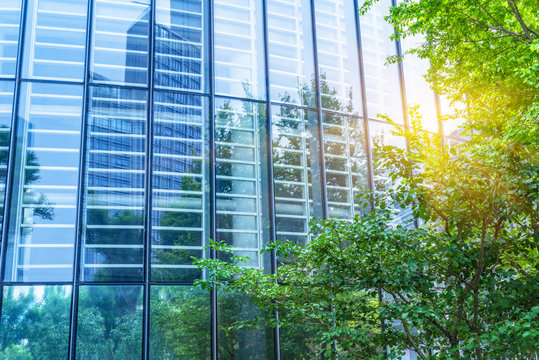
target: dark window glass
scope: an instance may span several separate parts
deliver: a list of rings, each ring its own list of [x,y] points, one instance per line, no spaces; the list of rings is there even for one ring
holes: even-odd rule
[[[83,76],[86,40],[87,12],[87,0],[33,0],[28,2],[25,37],[23,77],[40,78],[51,78],[65,80],[82,80]]]
[[[273,177],[275,197],[276,233],[278,240],[288,240],[303,244],[307,242],[309,230],[308,223],[312,216],[321,217],[321,197],[319,175],[315,176],[313,191],[312,167],[318,167],[318,136],[317,113],[292,107],[280,106],[272,106]]]
[[[142,286],[81,286],[79,290],[78,313],[77,321],[76,358],[83,360],[100,360],[104,359],[125,360],[141,359],[142,353],[142,335],[143,291]]]
[[[215,90],[216,94],[248,98],[265,99],[265,86],[264,51],[262,0],[214,0],[214,51],[215,73]]]
[[[23,83],[21,88],[17,129],[17,142],[11,203],[9,237],[5,278],[12,281],[68,281],[72,279],[75,233],[76,207],[79,173],[79,162],[82,103],[82,86],[36,83]]]
[[[268,49],[270,73],[270,84],[271,100],[315,107],[316,103],[315,99],[314,76],[313,45],[310,0],[294,0],[286,2],[275,0],[268,0],[267,4],[268,32]]]
[[[364,66],[366,89],[367,107],[369,118],[377,118],[379,114],[385,114],[391,117],[394,121],[403,124],[403,110],[401,92],[400,79],[398,69],[398,64],[387,64],[387,57],[392,56],[396,54],[396,42],[389,37],[395,32],[393,26],[386,22],[383,17],[388,15],[391,4],[391,0],[384,0],[374,4],[368,12],[361,17],[361,30],[363,61]]]
[[[0,236],[2,232],[2,224],[4,213],[4,205],[6,181],[10,139],[10,133],[13,101],[14,81],[0,81]]]
[[[349,0],[314,0],[316,15],[316,28],[321,98],[322,102],[321,108],[356,114],[361,111],[361,90],[360,86],[356,23],[357,10],[354,6],[354,2]]]
[[[21,11],[21,0],[0,0],[0,77],[7,77],[11,78],[15,77],[19,34]]]
[[[207,129],[208,110],[207,99],[201,96],[164,92],[154,92],[153,140],[152,207],[152,279],[158,281],[190,281],[200,276],[200,273],[192,263],[192,257],[202,257],[208,234],[209,200],[207,190],[209,168],[207,156],[208,152],[208,138]]]
[[[263,260],[260,255],[265,239],[264,231],[267,227],[268,221],[268,215],[263,206],[262,197],[267,198],[266,185],[262,183],[262,179],[267,180],[262,174],[266,158],[263,153],[265,146],[265,106],[257,103],[217,99],[215,111],[216,182],[216,212],[217,240],[224,241],[232,246],[237,255],[246,256],[251,259],[244,265],[256,267],[263,267]]]
[[[323,122],[324,149],[326,176],[326,185],[328,217],[349,218],[353,217],[355,200],[359,186],[367,188],[368,184],[367,175],[366,139],[364,130],[363,120],[360,118],[324,113],[322,118]]]
[[[205,22],[207,17],[206,1],[200,0],[156,0],[155,48],[154,62],[155,70],[155,86],[161,88],[194,90],[195,91],[205,91],[207,87],[207,47],[206,43],[208,26]]]
[[[136,85],[147,84],[149,18],[150,0],[94,0],[91,72],[91,78],[92,82]]]
[[[108,87],[91,87],[90,92],[87,132],[85,198],[82,263],[84,279],[90,281],[133,281],[142,280],[143,268],[145,160],[145,132],[147,113],[147,91]]]
[[[218,315],[218,359],[223,360],[268,360],[273,359],[273,333],[272,329],[264,327],[264,323],[259,323],[254,326],[255,327],[229,331],[228,328],[233,324],[241,322],[250,323],[259,315],[260,310],[248,300],[246,296],[242,294],[231,292],[223,292],[218,295],[217,313]]]
[[[29,359],[54,360],[67,358],[68,347],[71,299],[71,286],[52,286],[7,286],[3,288],[2,311],[0,327],[1,340],[0,345],[0,358],[8,360],[24,360]]]
[[[202,360],[210,358],[210,302],[209,293],[201,290],[195,290],[190,286],[152,286],[150,296],[150,359],[160,360],[165,359],[196,359]]]

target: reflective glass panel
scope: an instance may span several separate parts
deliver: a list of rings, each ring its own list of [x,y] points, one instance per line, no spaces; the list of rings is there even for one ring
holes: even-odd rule
[[[251,259],[246,265],[256,267],[263,267],[263,262],[259,252],[264,243],[262,232],[267,224],[268,215],[262,206],[262,197],[267,198],[266,188],[262,184],[261,179],[268,180],[261,175],[266,160],[261,152],[265,146],[264,142],[265,136],[260,130],[265,124],[265,106],[257,103],[217,99],[215,111],[216,183],[216,210],[217,240],[226,242],[231,245],[238,255],[247,256]]]
[[[0,77],[8,77],[12,78],[15,76],[18,44],[21,9],[21,0],[0,0]]]
[[[315,0],[316,29],[319,70],[319,83],[322,101],[321,108],[350,113],[357,113],[361,111],[361,94],[359,70],[356,22],[355,18],[357,11],[354,6],[354,2],[349,0]]]
[[[83,220],[83,251],[82,262],[84,279],[91,281],[133,281],[142,280],[143,268],[143,258],[145,162],[145,132],[147,113],[147,91],[108,87],[90,87],[90,93],[87,132],[85,198],[85,210]]]
[[[355,200],[360,186],[366,188],[368,187],[368,176],[366,150],[366,140],[362,118],[358,118],[327,113],[323,113],[322,119],[323,123],[324,151],[326,178],[326,185],[328,217],[344,218],[349,219],[353,217]]]
[[[273,175],[275,199],[276,232],[277,240],[288,240],[300,244],[305,244],[308,238],[309,228],[308,223],[312,216],[321,217],[321,195],[319,173],[315,175],[313,188],[312,163],[316,168],[318,161],[318,129],[316,112],[285,106],[272,106]]]
[[[2,232],[2,224],[4,213],[4,203],[6,182],[10,140],[10,134],[12,111],[13,101],[14,81],[0,81],[0,236]]]
[[[70,281],[72,277],[75,235],[76,205],[79,171],[80,134],[82,119],[82,86],[38,83],[22,83],[19,102],[20,108],[17,119],[17,150],[14,161],[14,174],[11,204],[8,247],[5,278],[12,281]]]
[[[268,38],[268,49],[270,77],[270,86],[271,100],[280,102],[304,105],[312,107],[316,107],[315,93],[312,28],[310,0],[294,0],[287,2],[276,0],[268,0],[267,4]]]
[[[91,81],[101,83],[107,83],[139,85],[147,83],[149,18],[150,0],[95,0],[94,3],[91,68]]]
[[[200,290],[195,290],[190,286],[152,286],[150,294],[150,359],[158,360],[167,359],[189,359],[206,360],[210,359],[210,293]]]
[[[28,2],[27,17],[26,21],[23,77],[40,78],[52,78],[60,80],[83,80],[86,39],[87,15],[87,0],[33,0]]]
[[[200,273],[192,263],[192,257],[202,257],[208,234],[209,199],[207,189],[209,167],[207,158],[209,141],[207,131],[208,110],[207,99],[201,96],[166,92],[154,92],[152,200],[152,279],[158,281],[190,281],[200,276]]]
[[[142,317],[143,309],[143,286],[107,286],[80,286],[79,291],[76,349],[76,359],[87,360],[100,360],[104,359],[125,360],[142,359],[142,333],[143,321]]]
[[[372,8],[364,15],[360,19],[361,27],[362,51],[365,77],[367,106],[368,113],[370,118],[377,118],[379,114],[385,114],[391,117],[391,119],[399,123],[403,124],[404,120],[399,71],[397,63],[393,64],[386,64],[387,58],[396,54],[396,43],[389,38],[394,32],[393,27],[383,19],[388,15],[391,4],[391,0],[384,0],[374,4]]]
[[[0,324],[0,332],[2,340],[0,344],[0,358],[7,360],[24,360],[29,359],[54,360],[67,358],[69,333],[71,301],[71,286],[61,286],[51,285],[49,286],[6,286],[3,291],[2,308],[2,314]]]
[[[197,91],[207,91],[207,75],[207,31],[208,27],[206,23],[207,16],[206,1],[200,0],[157,0],[156,7],[155,42],[154,56],[155,76],[154,82],[155,86],[160,88],[181,89]]]
[[[412,106],[419,105],[419,113],[422,117],[422,124],[423,128],[432,132],[438,132],[439,128],[435,102],[435,96],[434,92],[430,87],[424,76],[427,72],[430,66],[427,59],[421,59],[414,54],[406,54],[403,63],[404,69],[405,85],[407,106]],[[419,36],[411,38],[407,38],[402,41],[403,53],[406,53],[409,49],[417,47],[426,40]]]
[[[374,121],[369,121],[369,129],[373,151],[373,175],[375,192],[382,196],[387,190],[396,188],[399,183],[398,179],[395,181],[391,179],[391,172],[395,170],[390,167],[383,166],[379,163],[380,158],[377,150],[377,146],[389,145],[404,149],[406,148],[406,142],[404,138],[393,134],[394,129],[393,125],[384,122]],[[413,215],[410,208],[401,209],[397,206],[394,210],[394,222],[397,224],[403,224],[413,219]]]
[[[253,304],[249,300],[245,295],[233,292],[223,292],[218,294],[217,314],[218,318],[218,359],[223,360],[268,360],[273,359],[273,331],[269,328],[265,328],[263,324],[258,324],[253,328],[228,331],[228,327],[237,322],[246,322],[253,321],[259,313],[260,310]]]
[[[265,99],[264,39],[262,34],[263,26],[262,0],[214,0],[214,52],[215,74],[215,90],[216,94],[248,98]]]

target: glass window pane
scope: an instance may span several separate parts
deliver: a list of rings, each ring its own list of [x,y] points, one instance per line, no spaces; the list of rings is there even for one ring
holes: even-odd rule
[[[197,91],[206,91],[208,86],[207,75],[207,66],[208,62],[207,49],[208,30],[206,1],[201,0],[157,0],[156,7],[155,42],[155,53],[154,57],[155,75],[154,83],[157,88],[181,89]]]
[[[399,71],[397,63],[393,64],[386,64],[387,57],[392,56],[396,54],[396,43],[389,38],[394,32],[394,28],[383,19],[388,15],[391,4],[391,0],[384,0],[374,4],[372,8],[366,14],[361,17],[361,27],[362,49],[366,88],[367,107],[369,118],[378,118],[378,114],[385,114],[391,117],[391,119],[401,124],[404,123]]]
[[[104,359],[125,360],[141,359],[142,353],[142,336],[143,290],[142,286],[81,286],[79,290],[78,315],[77,320],[76,359],[87,360],[100,360]]]
[[[92,48],[91,77],[92,82],[139,85],[147,83],[149,18],[150,0],[94,0]]]
[[[0,0],[0,77],[5,77],[14,78],[15,76],[17,56],[21,10],[21,0]]]
[[[60,80],[83,80],[86,39],[87,13],[87,0],[33,0],[28,2],[27,17],[26,21],[23,77],[38,78],[52,78]]]
[[[248,98],[261,99],[265,98],[264,42],[262,33],[263,25],[262,0],[214,0],[214,51],[215,73],[215,93],[220,94]]]
[[[156,281],[191,281],[200,276],[200,272],[196,268],[191,257],[202,257],[208,236],[209,199],[207,189],[209,166],[207,157],[208,153],[208,103],[206,98],[200,96],[165,92],[154,92],[153,142],[152,205],[152,279]]]
[[[14,161],[14,174],[10,218],[10,236],[9,236],[5,279],[13,281],[70,281],[72,277],[75,235],[76,207],[79,173],[80,134],[82,118],[82,86],[38,83],[23,83],[21,87],[17,131],[17,150]]]
[[[257,324],[255,328],[250,328],[238,330],[228,331],[228,327],[237,322],[252,322],[259,314],[260,310],[253,304],[249,300],[245,295],[233,292],[220,292],[218,296],[217,310],[218,322],[218,358],[222,360],[268,360],[273,359],[273,333],[272,329],[264,327],[263,323]]]
[[[278,106],[272,106],[273,175],[275,198],[275,210],[276,222],[275,227],[277,240],[288,240],[304,245],[308,239],[309,228],[308,223],[312,216],[321,217],[321,193],[319,175],[312,176],[312,166],[317,167],[318,159],[318,136],[317,113],[292,107]]]
[[[319,82],[322,101],[321,108],[356,114],[361,111],[361,94],[358,55],[356,22],[355,18],[357,11],[352,0],[315,0],[316,30],[320,82]]]
[[[9,153],[10,137],[10,133],[13,101],[14,83],[13,81],[0,81],[0,237],[2,232],[2,225],[4,213],[4,207],[5,191],[7,175],[7,166]]]
[[[294,0],[287,2],[275,0],[269,0],[267,4],[268,18],[268,51],[271,82],[270,86],[271,100],[314,107],[316,106],[314,83],[314,69],[311,9],[309,0]]]
[[[326,185],[328,216],[351,219],[354,214],[354,205],[359,187],[368,188],[368,176],[364,126],[361,118],[351,117],[327,113],[323,113],[324,155],[325,159]]]
[[[85,210],[83,228],[83,251],[82,262],[84,281],[142,281],[143,269],[143,258],[145,162],[145,132],[147,113],[147,91],[107,87],[90,87],[90,93],[87,132],[87,157],[85,167],[86,178],[85,185]]]
[[[31,359],[54,360],[67,358],[69,333],[71,301],[71,286],[61,286],[52,285],[48,286],[5,286],[2,301],[2,314],[0,328],[2,339],[0,343],[0,359]]]
[[[150,296],[150,359],[160,360],[165,359],[193,359],[206,360],[210,359],[210,301],[209,292],[194,289],[190,286],[152,286]]]
[[[406,98],[408,106],[412,106],[419,105],[419,113],[422,117],[422,124],[423,128],[435,133],[439,131],[438,119],[437,117],[434,92],[430,87],[424,76],[430,67],[429,60],[420,58],[414,54],[407,54],[403,61],[405,81]],[[416,36],[412,38],[407,38],[402,41],[403,53],[405,53],[412,48],[418,47],[421,43],[425,41],[421,36]]]
[[[266,160],[262,153],[265,148],[264,140],[266,135],[261,130],[265,125],[265,106],[262,104],[232,100],[216,99],[215,120],[216,174],[216,210],[217,240],[226,242],[231,245],[238,255],[247,256],[251,259],[246,266],[263,267],[263,261],[259,252],[264,243],[265,239],[262,233],[268,221],[267,211],[263,211],[262,197],[267,198],[267,184],[262,184],[261,179],[268,180],[261,175]]]

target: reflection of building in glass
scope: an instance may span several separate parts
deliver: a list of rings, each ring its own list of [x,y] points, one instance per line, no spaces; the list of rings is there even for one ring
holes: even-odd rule
[[[273,359],[274,344],[280,343],[281,358],[313,357],[314,346],[303,336],[284,332],[278,340],[266,329],[225,330],[234,320],[252,320],[258,311],[243,296],[219,291],[211,303],[209,293],[190,289],[193,282],[203,275],[192,264],[192,257],[225,256],[204,251],[209,238],[229,243],[237,254],[250,257],[247,266],[273,271],[268,255],[259,253],[267,242],[275,240],[309,241],[309,220],[313,217],[351,217],[358,212],[356,196],[361,186],[383,192],[395,185],[385,170],[376,166],[372,142],[398,144],[378,113],[386,113],[406,127],[403,99],[434,97],[418,79],[420,64],[385,66],[385,57],[397,53],[396,43],[388,39],[393,29],[382,21],[391,1],[380,1],[374,11],[358,21],[352,0],[212,0],[193,0],[0,0],[0,195],[3,232],[1,257],[2,335],[0,358],[66,358],[97,359],[233,359]],[[403,210],[394,221],[411,220],[411,214]],[[212,353],[211,340],[218,340]]]

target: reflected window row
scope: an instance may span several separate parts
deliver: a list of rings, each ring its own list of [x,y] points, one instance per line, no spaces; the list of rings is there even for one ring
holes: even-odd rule
[[[143,305],[143,286],[78,286],[78,303],[76,318],[75,358],[87,360],[110,358],[118,360],[129,360],[142,358],[143,314],[144,306],[150,306],[149,359],[210,359],[210,293],[187,286],[154,286],[150,288],[149,304]],[[0,345],[0,358],[5,358],[54,360],[67,357],[69,340],[72,294],[72,286],[50,285],[46,286],[4,286],[3,293],[0,326],[2,341]],[[236,321],[248,321],[256,318],[258,310],[243,295],[235,293],[223,293],[218,295],[218,358],[223,359],[247,359],[264,360],[273,358],[273,332],[261,326],[230,332],[225,330]]]

